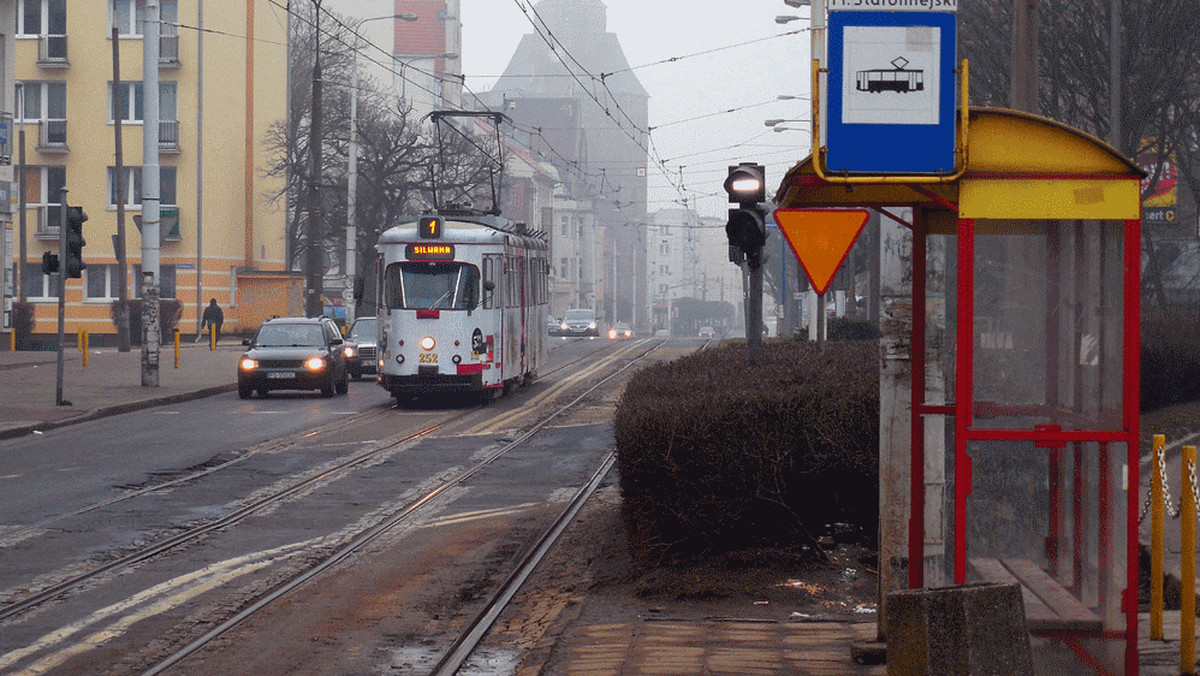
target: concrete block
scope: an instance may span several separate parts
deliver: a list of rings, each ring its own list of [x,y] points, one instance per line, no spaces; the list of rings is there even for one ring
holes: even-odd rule
[[[978,584],[943,588],[908,590],[888,593],[885,621],[888,674],[898,676],[1024,676],[1033,673],[1032,656],[1020,586],[1015,584]]]

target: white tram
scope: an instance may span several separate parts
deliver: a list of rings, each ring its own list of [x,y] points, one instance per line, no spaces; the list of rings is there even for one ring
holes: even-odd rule
[[[544,236],[496,216],[429,216],[388,229],[379,239],[378,358],[379,384],[401,402],[425,394],[460,393],[490,398],[511,387],[533,381],[546,357],[545,329],[548,298],[548,245]]]

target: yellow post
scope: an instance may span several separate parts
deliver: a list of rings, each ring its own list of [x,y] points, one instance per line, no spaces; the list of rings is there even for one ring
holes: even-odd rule
[[[82,364],[85,368],[89,366],[89,355],[90,333],[85,329],[80,329],[80,348],[82,355]]]
[[[77,348],[80,352],[84,352],[84,328],[77,328]]]
[[[1154,640],[1163,640],[1163,615],[1164,603],[1163,580],[1164,536],[1165,507],[1163,497],[1162,473],[1160,469],[1165,461],[1165,435],[1153,435],[1153,464],[1151,468],[1151,552],[1150,579],[1151,589],[1150,612],[1150,638]]]
[[[1195,674],[1195,624],[1196,524],[1196,503],[1191,484],[1191,477],[1195,475],[1197,452],[1195,446],[1184,446],[1183,453],[1180,496],[1181,504],[1181,597],[1180,620],[1180,674]]]
[[[216,341],[216,328],[215,324],[209,323],[209,333],[210,351],[215,351]]]
[[[16,352],[16,334],[15,329],[10,332],[10,351]]]
[[[174,332],[174,369],[180,369],[180,353],[181,333],[177,327]]]

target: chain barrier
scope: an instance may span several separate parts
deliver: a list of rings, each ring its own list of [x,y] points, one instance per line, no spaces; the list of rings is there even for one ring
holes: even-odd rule
[[[1197,469],[1195,463],[1189,461],[1188,466],[1188,471],[1190,486],[1192,492],[1193,502],[1194,505],[1200,505],[1200,485],[1198,485],[1197,476]]]
[[[1181,513],[1180,506],[1173,505],[1166,469],[1165,452],[1157,453],[1157,465],[1162,487],[1164,504],[1167,515],[1172,518],[1179,518]],[[1138,519],[1139,524],[1143,523],[1151,506],[1152,498],[1152,490],[1147,486],[1146,497]],[[1198,487],[1195,467],[1190,466],[1190,480],[1193,496],[1197,498],[1196,504],[1200,504],[1200,487]]]

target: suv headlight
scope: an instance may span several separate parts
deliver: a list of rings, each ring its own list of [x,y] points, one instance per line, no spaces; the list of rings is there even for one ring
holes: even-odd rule
[[[243,357],[239,362],[239,366],[242,370],[247,371],[251,371],[257,369],[259,365],[257,361],[251,358],[247,357]]]
[[[319,371],[324,369],[326,365],[325,359],[318,357],[313,357],[307,360],[304,363],[306,369],[313,371]]]

